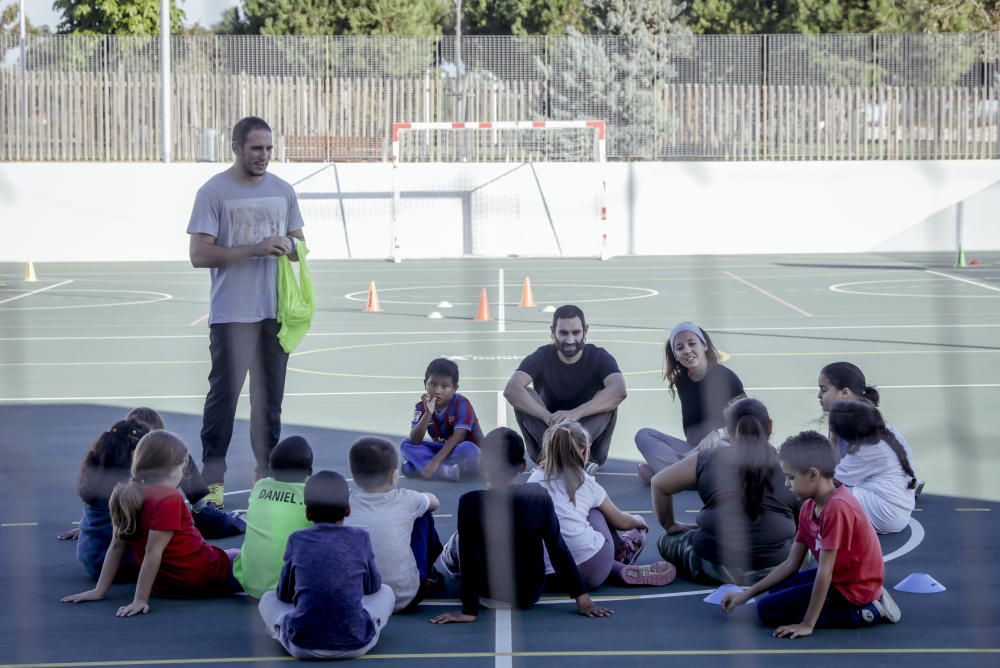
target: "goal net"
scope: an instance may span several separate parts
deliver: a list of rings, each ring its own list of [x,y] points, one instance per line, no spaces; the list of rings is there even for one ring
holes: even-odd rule
[[[391,162],[350,164],[330,163],[295,184],[303,216],[310,224],[310,238],[326,257],[381,258],[401,259],[464,257],[607,257],[605,122],[580,120],[473,123],[400,123],[392,126]]]
[[[501,256],[607,256],[606,222],[605,127],[604,121],[582,120],[576,121],[469,122],[463,123],[398,123],[392,126],[392,172],[391,259],[398,261],[405,257],[425,257],[430,254],[494,257]],[[433,229],[442,247],[438,252],[427,246],[427,234]]]

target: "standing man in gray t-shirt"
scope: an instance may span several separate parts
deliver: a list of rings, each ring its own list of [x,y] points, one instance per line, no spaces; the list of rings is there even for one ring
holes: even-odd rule
[[[203,475],[210,490],[208,501],[222,508],[226,454],[231,440],[238,398],[248,372],[250,376],[251,445],[256,461],[256,479],[268,475],[268,456],[280,438],[281,410],[288,356],[277,341],[277,258],[286,255],[297,261],[291,236],[304,241],[302,219],[293,186],[266,171],[274,149],[271,129],[263,119],[247,116],[233,128],[232,147],[235,159],[231,167],[211,178],[198,191],[187,231],[190,236],[189,256],[193,267],[211,269],[211,291],[209,315],[211,368],[201,434],[204,467]]]

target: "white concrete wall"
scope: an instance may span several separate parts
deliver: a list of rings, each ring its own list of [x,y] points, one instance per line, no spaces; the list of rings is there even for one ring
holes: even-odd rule
[[[403,257],[457,256],[469,251],[489,255],[555,255],[561,250],[566,255],[598,255],[600,248],[599,204],[602,178],[607,177],[608,245],[613,255],[856,252],[879,250],[954,250],[954,205],[962,201],[967,249],[1000,249],[1000,225],[996,224],[998,199],[988,187],[1000,181],[1000,164],[994,161],[870,162],[694,163],[610,163],[603,168],[592,164],[487,165],[406,165],[395,173],[388,164],[321,165],[272,163],[271,171],[295,184],[301,198],[313,258],[346,258],[348,241],[353,258],[389,256],[392,178],[396,178],[404,194],[398,236]],[[92,163],[9,163],[0,165],[0,261],[184,260],[187,256],[186,224],[196,189],[225,164]]]

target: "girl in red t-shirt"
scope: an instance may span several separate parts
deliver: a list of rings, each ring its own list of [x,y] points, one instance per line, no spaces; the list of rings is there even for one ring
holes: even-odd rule
[[[178,488],[189,456],[184,443],[175,435],[166,431],[152,431],[139,441],[132,460],[131,479],[116,485],[109,502],[114,533],[95,589],[65,597],[64,602],[82,602],[104,599],[129,547],[141,563],[134,598],[130,604],[119,608],[116,615],[123,617],[149,612],[149,596],[199,597],[228,594],[241,590],[232,575],[232,560],[239,550],[225,551],[207,543],[194,526],[193,519]]]

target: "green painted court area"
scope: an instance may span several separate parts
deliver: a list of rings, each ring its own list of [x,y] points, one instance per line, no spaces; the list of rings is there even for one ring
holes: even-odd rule
[[[789,434],[818,425],[821,415],[815,395],[818,371],[825,363],[843,359],[856,363],[882,392],[884,413],[910,440],[929,491],[1000,500],[1000,450],[993,446],[995,413],[1000,397],[1000,265],[988,259],[975,270],[952,270],[943,257],[849,256],[634,258],[602,262],[582,260],[475,260],[384,262],[315,262],[311,265],[319,306],[311,332],[290,360],[284,409],[285,422],[354,431],[405,435],[427,361],[440,355],[456,359],[462,374],[460,391],[471,396],[484,427],[514,423],[497,394],[522,357],[547,341],[550,317],[541,307],[575,302],[585,310],[590,327],[589,341],[610,350],[625,373],[630,394],[621,410],[610,457],[630,461],[638,458],[631,436],[644,425],[679,434],[681,414],[662,381],[664,335],[678,321],[691,320],[708,329],[748,389],[770,408],[779,441]],[[2,403],[94,403],[128,408],[142,402],[166,410],[199,415],[207,385],[207,273],[181,264],[39,265],[39,283],[20,282],[23,267],[0,267],[6,286],[0,290]],[[375,282],[384,312],[363,314],[369,281]],[[481,288],[487,288],[493,322],[474,322]],[[538,309],[518,308],[524,277],[530,277]],[[499,331],[498,272],[504,268],[505,331]],[[426,319],[435,310],[443,319]]]
[[[867,665],[996,665],[1000,611],[996,603],[1000,458],[996,435],[1000,388],[1000,253],[982,253],[977,268],[955,269],[949,256],[847,255],[524,260],[515,258],[388,262],[311,262],[319,308],[310,333],[290,359],[283,415],[286,435],[301,433],[313,443],[318,467],[347,471],[346,449],[360,434],[375,433],[402,440],[422,390],[423,369],[433,357],[452,357],[461,369],[460,391],[471,398],[484,429],[515,423],[500,391],[522,357],[548,341],[549,305],[576,303],[587,313],[590,341],[612,352],[625,375],[630,395],[621,407],[609,461],[598,478],[623,510],[649,512],[649,493],[633,474],[639,457],[632,436],[641,426],[681,434],[680,404],[672,401],[662,378],[664,336],[679,321],[690,320],[706,328],[748,390],[767,405],[775,424],[775,444],[803,429],[826,430],[816,395],[818,370],[834,360],[854,361],[881,392],[883,413],[915,450],[917,476],[927,482],[909,531],[882,538],[884,553],[899,552],[887,566],[887,587],[911,572],[929,572],[949,588],[936,596],[897,595],[904,622],[863,632],[823,631],[801,641],[775,641],[747,609],[729,619],[700,601],[712,589],[679,581],[663,589],[601,589],[617,613],[611,620],[582,620],[558,600],[527,612],[485,611],[475,625],[432,628],[426,620],[453,601],[457,588],[408,617],[393,618],[369,660],[485,666],[607,664],[621,657],[633,664],[656,665],[679,659],[687,665],[840,665],[855,655]],[[17,611],[0,629],[0,666],[166,665],[283,662],[281,648],[267,637],[254,608],[243,600],[157,601],[150,616],[116,621],[112,612],[132,592],[128,586],[114,587],[111,601],[74,607],[58,603],[59,597],[89,586],[68,545],[52,538],[80,517],[74,482],[81,457],[96,434],[137,404],[155,407],[200,458],[198,435],[209,367],[207,321],[208,275],[183,263],[42,264],[35,264],[38,282],[24,282],[24,265],[0,265],[0,428],[4,458],[0,473],[10,500],[0,511],[0,608]],[[229,456],[227,507],[243,507],[252,476],[245,398]],[[440,495],[439,533],[451,534],[458,496],[477,483],[405,483]],[[482,288],[486,288],[492,320],[474,321]],[[537,307],[519,307],[525,277],[530,278]],[[383,311],[362,312],[374,280]],[[687,492],[677,507],[695,513],[699,499]],[[50,643],[52,633],[65,633],[69,643]],[[651,544],[640,561],[655,559]]]

